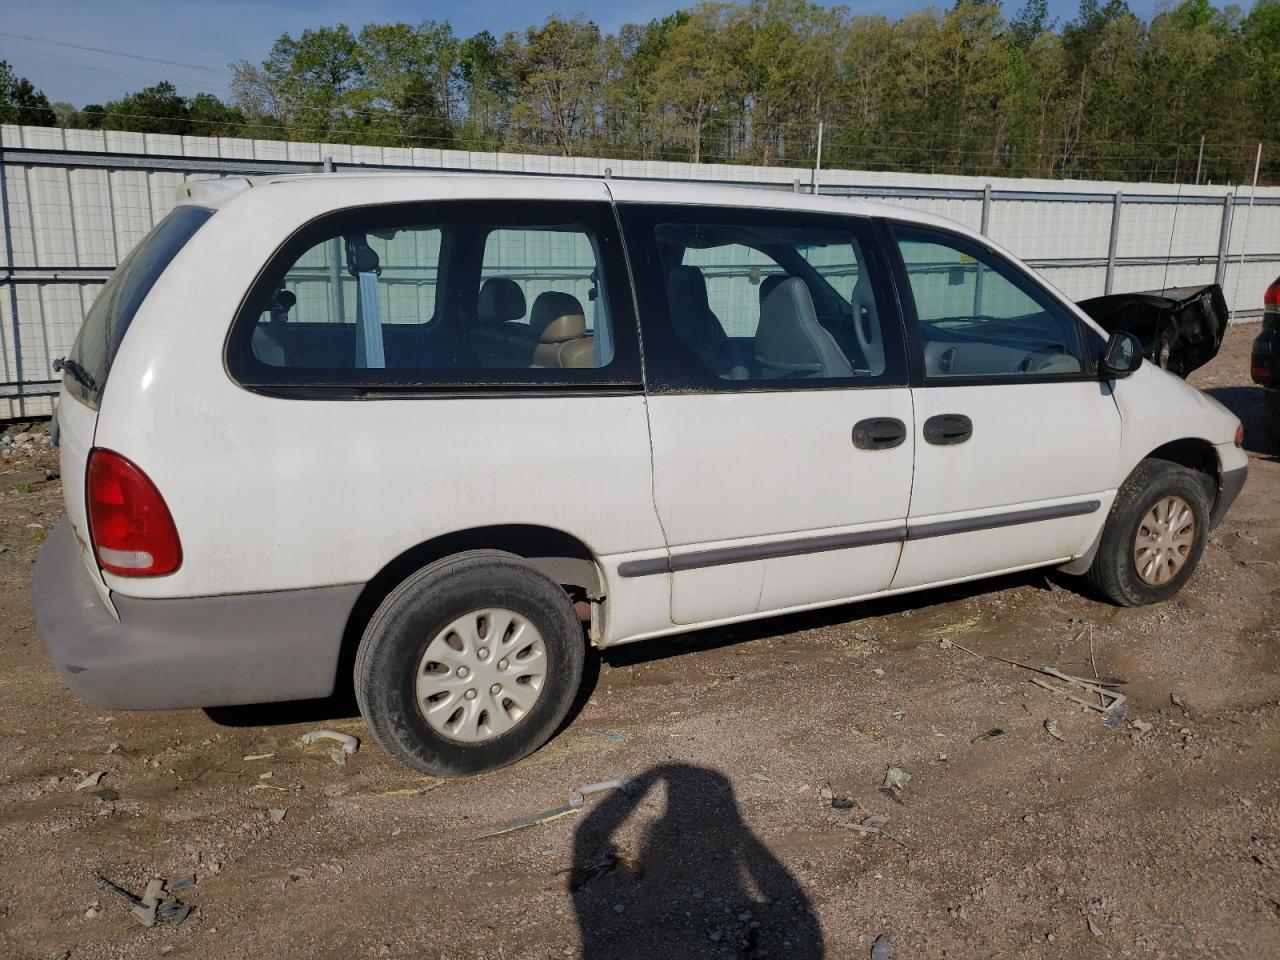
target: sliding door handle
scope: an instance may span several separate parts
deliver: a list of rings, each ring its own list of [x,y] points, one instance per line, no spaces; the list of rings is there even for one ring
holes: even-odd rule
[[[855,424],[852,433],[852,441],[857,448],[868,450],[880,450],[891,449],[903,443],[907,435],[907,431],[904,422],[895,418],[880,417],[861,420]]]
[[[944,414],[931,417],[925,421],[923,429],[924,440],[933,445],[954,445],[963,443],[971,437],[973,432],[972,421],[966,416],[959,414]]]

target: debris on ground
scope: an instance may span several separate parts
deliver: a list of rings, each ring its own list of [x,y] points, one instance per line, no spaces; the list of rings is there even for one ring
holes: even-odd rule
[[[820,798],[829,802],[832,808],[840,810],[851,809],[856,805],[856,801],[845,796],[837,795],[834,790],[829,781],[825,781],[819,791]]]
[[[166,896],[166,881],[160,877],[154,877],[149,880],[142,896],[139,897],[100,874],[96,878],[100,886],[124,900],[128,903],[135,918],[146,927],[152,927],[158,922],[177,925],[182,923],[192,911],[192,907],[184,904],[172,896]]]
[[[586,796],[611,790],[620,790],[628,793],[634,786],[633,780],[615,779],[584,785],[570,792],[567,805],[538,813],[503,824],[476,835],[471,839],[478,840],[500,835],[575,814],[584,806]]]
[[[1087,920],[1087,927],[1092,936],[1099,937],[1103,936],[1103,930],[1090,916]]]
[[[287,814],[287,808],[270,808],[269,812],[269,816],[272,823],[279,823],[283,821]]]
[[[1171,705],[1178,708],[1182,713],[1184,719],[1191,720],[1191,713],[1178,693],[1172,692],[1170,696]]]
[[[265,753],[261,754],[253,754],[242,757],[242,760],[247,762],[252,761],[256,761],[270,759],[275,757],[275,753]]]
[[[896,836],[887,832],[884,828],[891,818],[886,815],[878,814],[868,816],[860,820],[853,820],[841,821],[841,826],[859,833],[883,836],[908,850],[913,849],[910,844]]]
[[[105,771],[98,771],[87,774],[74,788],[78,792],[98,785],[105,775]]]
[[[887,934],[882,934],[877,937],[872,946],[871,951],[871,960],[891,960],[892,956],[892,948],[890,939]]]
[[[942,649],[956,648],[982,660],[994,660],[1032,672],[1057,679],[1099,697],[1098,704],[1067,689],[1051,684],[1037,677],[1030,678],[1032,683],[1042,688],[1066,697],[1091,709],[1108,715],[1108,724],[1113,727],[1118,725],[1127,697],[1110,688],[1123,685],[1128,681],[1118,677],[1097,678],[1092,682],[1064,673],[1050,666],[1036,667],[1014,660],[996,655],[984,655],[950,639]],[[1082,631],[1077,640],[1085,635]]]
[[[1051,718],[1044,721],[1044,729],[1054,738],[1062,742],[1068,742],[1066,737],[1060,731],[1055,721]]]
[[[169,885],[170,892],[197,886],[197,878],[195,874],[190,874],[183,877]]]
[[[911,774],[895,766],[888,766],[883,786],[889,788],[900,790],[904,789],[911,780]]]
[[[1102,681],[1095,683],[1063,673],[1051,667],[1038,668],[1037,672],[1053,677],[1100,697],[1101,703],[1096,703],[1065,688],[1053,685],[1037,677],[1030,678],[1032,683],[1051,692],[1061,695],[1088,708],[1105,714],[1119,711],[1127,699],[1125,695],[1099,685]]]
[[[345,762],[345,757],[356,753],[359,748],[360,741],[356,737],[330,729],[325,728],[306,733],[301,736],[302,743],[309,745],[319,740],[330,740],[335,741],[341,745],[341,752],[345,755],[343,761],[334,762]]]
[[[1005,735],[1005,731],[1001,728],[996,727],[989,730],[971,739],[970,743],[975,744],[982,742],[990,742],[1001,738]]]
[[[598,728],[590,727],[585,727],[584,732],[605,738],[617,742],[625,741],[626,737],[622,734]]]
[[[1153,725],[1149,722],[1138,719],[1130,721],[1130,725],[1141,734],[1145,734],[1149,732],[1153,729]]]

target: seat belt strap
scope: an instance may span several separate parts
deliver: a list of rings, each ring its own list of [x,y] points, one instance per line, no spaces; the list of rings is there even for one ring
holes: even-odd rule
[[[365,369],[382,369],[386,366],[377,281],[381,271],[376,252],[370,248],[364,235],[346,238],[348,270],[358,281],[357,298],[356,346],[355,367]]]

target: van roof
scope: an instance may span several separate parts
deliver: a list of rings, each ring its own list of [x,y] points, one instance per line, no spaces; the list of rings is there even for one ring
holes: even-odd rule
[[[529,175],[478,172],[466,173],[423,170],[419,171],[364,171],[237,176],[187,181],[178,188],[178,202],[217,209],[249,190],[275,191],[279,187],[302,188],[332,193],[336,206],[388,201],[388,193],[397,194],[396,185],[403,185],[403,201],[424,200],[424,188],[433,183],[446,187],[449,196],[458,197],[458,187],[468,181],[484,186],[476,191],[477,198],[499,198],[509,191],[514,195],[526,195],[531,184],[538,184],[538,195],[546,199],[582,199],[584,186],[606,189],[617,203],[667,203],[795,210],[891,217],[900,220],[968,229],[952,220],[899,205],[842,196],[798,194],[784,188],[755,187],[713,183],[555,175]]]

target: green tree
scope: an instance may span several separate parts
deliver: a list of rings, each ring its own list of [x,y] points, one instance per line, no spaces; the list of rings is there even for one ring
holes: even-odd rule
[[[28,79],[17,77],[8,61],[0,61],[0,123],[19,124],[34,126],[53,126],[56,121],[54,112],[45,94],[34,87]]]
[[[402,23],[364,26],[359,36],[360,80],[351,90],[351,99],[370,126],[386,132],[386,142],[423,146],[447,146],[451,140],[455,123],[456,84],[459,77],[460,46],[448,24],[425,22],[415,27]]]
[[[228,105],[214,95],[200,92],[190,99],[187,105],[187,115],[189,119],[188,131],[191,135],[209,137],[231,137],[239,135],[244,127],[246,118],[241,110],[233,105]]]
[[[517,97],[512,113],[512,124],[522,141],[531,144],[549,144],[567,157],[583,152],[594,140],[603,75],[602,41],[598,26],[580,16],[568,19],[552,16],[540,27],[531,27],[521,35],[510,33],[502,40],[503,57],[511,74]]]
[[[703,138],[708,119],[713,110],[720,108],[725,97],[737,80],[737,67],[726,59],[722,41],[721,18],[722,5],[702,5],[682,22],[666,32],[662,57],[655,64],[650,77],[654,98],[676,118],[687,146],[689,158],[696,164],[702,160]]]
[[[106,104],[101,127],[108,130],[120,130],[146,133],[181,134],[190,132],[190,119],[187,101],[177,91],[175,86],[166,80],[155,85]]]

